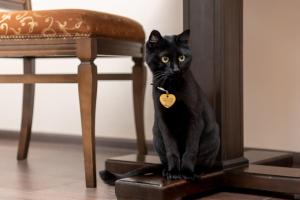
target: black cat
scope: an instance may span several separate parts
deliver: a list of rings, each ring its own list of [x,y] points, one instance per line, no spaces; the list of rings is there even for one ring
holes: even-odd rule
[[[164,167],[163,175],[168,179],[193,179],[196,173],[201,173],[202,170],[209,168],[214,164],[219,148],[220,142],[219,129],[214,116],[214,113],[206,97],[199,86],[196,82],[192,73],[189,68],[192,60],[192,54],[188,44],[190,32],[189,29],[178,35],[162,37],[158,31],[154,30],[150,35],[149,39],[146,45],[146,61],[153,74],[153,97],[155,112],[155,119],[153,129],[153,136],[154,146]],[[160,96],[165,93],[174,94],[177,100],[171,107],[167,108],[160,103]]]
[[[200,173],[204,170],[213,166],[219,149],[220,142],[218,124],[216,123],[213,111],[206,97],[196,82],[189,68],[192,60],[192,54],[188,44],[190,31],[187,30],[178,35],[162,37],[158,31],[155,30],[151,32],[149,39],[146,44],[146,61],[153,74],[153,97],[155,112],[155,119],[153,129],[153,137],[154,147],[161,161],[162,166],[152,169],[148,167],[132,171],[126,174],[121,175],[113,174],[107,171],[100,172],[101,177],[107,184],[113,184],[116,179],[147,173],[155,170],[162,171],[163,176],[169,179],[194,179],[196,173]]]

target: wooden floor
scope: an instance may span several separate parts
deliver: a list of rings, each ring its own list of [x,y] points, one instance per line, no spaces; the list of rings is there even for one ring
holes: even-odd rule
[[[81,146],[77,145],[36,142],[32,142],[29,159],[26,161],[18,162],[16,159],[17,142],[13,140],[4,139],[0,139],[0,200],[88,200],[115,200],[114,187],[108,186],[103,183],[98,179],[98,189],[86,189],[85,186],[83,170],[83,159],[81,151]],[[270,200],[275,198],[260,196],[222,192],[201,199],[210,200]],[[105,148],[97,148],[97,165],[98,169],[103,169],[105,159],[110,157],[129,154],[134,152],[129,150]]]

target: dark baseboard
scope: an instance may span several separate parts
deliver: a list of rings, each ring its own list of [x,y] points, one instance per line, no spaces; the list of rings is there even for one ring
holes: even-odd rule
[[[41,142],[71,144],[81,145],[82,144],[82,140],[81,136],[75,135],[56,134],[46,133],[33,132],[31,140],[34,141]],[[96,142],[96,146],[127,149],[131,150],[135,150],[136,148],[136,141],[135,139],[113,138],[100,137],[96,137],[95,144]],[[0,140],[1,138],[5,139],[9,139],[18,140],[19,135],[19,131],[5,130],[0,130]],[[148,150],[152,153],[153,149],[152,141],[147,140],[149,141],[146,142]]]
[[[41,142],[71,144],[81,145],[82,141],[81,136],[77,135],[54,134],[48,133],[44,133],[34,132],[33,131],[31,140],[34,141]],[[136,148],[136,140],[134,139],[116,138],[100,137],[96,137],[96,146],[103,147],[119,148],[124,149],[135,150]],[[19,131],[5,130],[0,130],[0,139],[9,139],[18,140],[19,135]],[[272,149],[257,148],[245,147],[245,151],[250,150],[262,150],[286,152],[294,153],[296,152],[278,150]],[[147,140],[146,143],[149,152],[154,152],[152,140]]]
[[[283,150],[274,149],[266,148],[268,149],[264,148],[262,148],[254,147],[256,148],[252,147],[245,147],[245,149],[244,147],[245,151],[252,150],[265,151],[278,152],[291,153],[298,154],[300,153],[299,151]]]

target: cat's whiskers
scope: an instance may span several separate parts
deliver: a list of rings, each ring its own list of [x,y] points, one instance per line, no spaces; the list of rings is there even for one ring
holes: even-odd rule
[[[154,78],[155,81],[159,81],[164,78],[166,78],[166,75],[164,74],[160,74],[162,75],[156,76]]]
[[[166,74],[163,72],[155,72],[154,71],[153,76],[157,76],[164,75]]]
[[[154,81],[157,82],[161,80],[162,78],[166,76],[166,74],[162,72],[160,72],[153,75],[153,77]]]
[[[161,74],[165,72],[159,71],[155,71],[157,72],[153,72],[153,75]]]
[[[154,82],[156,85],[160,85],[160,83],[163,78],[163,77],[157,80],[154,80]]]
[[[157,85],[162,86],[164,85],[167,79],[167,77],[165,76],[164,76],[159,79],[154,81],[157,83]]]
[[[162,75],[154,76],[154,79],[159,79],[166,76],[164,75],[166,74],[160,74]]]

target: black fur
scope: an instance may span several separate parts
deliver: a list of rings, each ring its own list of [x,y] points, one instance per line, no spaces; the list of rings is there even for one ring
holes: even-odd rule
[[[220,142],[218,125],[215,120],[214,113],[206,97],[199,86],[196,82],[192,73],[189,68],[192,60],[192,54],[188,44],[189,34],[189,29],[179,35],[162,37],[158,31],[154,30],[150,35],[149,39],[146,45],[146,61],[153,74],[153,97],[155,112],[155,120],[153,128],[153,134],[154,146],[164,167],[163,175],[168,179],[194,179],[196,173],[201,173],[203,169],[211,168],[214,163],[219,149]],[[161,87],[175,95],[177,99],[174,105],[170,108],[163,107],[159,101],[159,96],[165,92],[157,89],[157,87]],[[168,63],[162,61],[163,56],[169,57]],[[183,55],[185,57],[184,61],[179,61],[179,57]]]
[[[155,112],[155,119],[153,129],[153,137],[154,147],[161,161],[162,166],[150,166],[131,171],[125,174],[116,174],[106,171],[100,171],[100,176],[105,183],[113,185],[115,181],[121,178],[129,177],[149,173],[160,173],[168,179],[194,179],[196,174],[213,166],[219,149],[220,142],[218,124],[216,123],[213,111],[206,97],[196,82],[189,68],[192,60],[192,54],[188,45],[189,35],[189,30],[185,31],[179,35],[162,37],[158,31],[154,30],[151,33],[146,45],[146,60],[149,67],[153,74],[153,97]],[[159,101],[159,97],[163,92],[157,89],[157,87],[162,87],[175,95],[177,99],[174,105],[170,108],[166,108],[161,105]],[[170,59],[168,63],[162,62],[162,56],[166,56]],[[183,55],[186,58],[181,63],[178,58]]]

